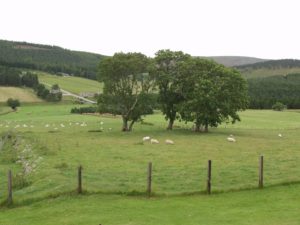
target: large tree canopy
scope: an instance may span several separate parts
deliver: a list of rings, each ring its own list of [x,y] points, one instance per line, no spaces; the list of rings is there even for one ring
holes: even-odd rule
[[[180,78],[180,74],[178,68],[180,64],[184,62],[191,57],[191,56],[180,51],[161,50],[156,53],[154,60],[155,62],[153,73],[155,75],[156,83],[159,89],[159,96],[158,100],[161,107],[162,112],[165,116],[165,117],[169,122],[167,129],[172,130],[174,122],[177,116],[177,105],[183,100],[183,96],[178,90],[178,86],[181,82]]]
[[[141,53],[116,53],[112,58],[106,58],[100,62],[98,76],[99,81],[104,83],[103,94],[100,95],[98,101],[100,112],[106,112],[114,114],[121,114],[123,121],[122,131],[131,131],[133,124],[141,118],[141,116],[147,114],[152,111],[151,106],[151,97],[149,94],[153,86],[153,82],[149,73],[149,67],[151,60]]]
[[[195,130],[199,131],[203,129],[206,133],[209,126],[215,127],[223,121],[229,121],[234,122],[240,119],[237,113],[240,110],[246,109],[248,100],[247,95],[247,86],[245,81],[237,70],[227,68],[212,61],[198,58],[192,58],[179,68],[182,82],[180,87],[184,100],[180,105],[180,110],[181,118],[186,121],[191,121],[195,123]]]

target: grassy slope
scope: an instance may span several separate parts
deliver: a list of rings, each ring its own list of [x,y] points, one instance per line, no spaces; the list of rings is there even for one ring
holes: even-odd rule
[[[267,77],[270,76],[283,75],[295,73],[300,73],[300,68],[294,67],[296,68],[290,68],[272,69],[265,68],[261,69],[251,69],[247,70],[243,69],[241,71],[242,75],[246,77],[247,78]]]
[[[76,187],[76,169],[79,164],[84,166],[83,188],[90,193],[145,192],[146,166],[149,161],[153,161],[153,189],[156,194],[181,195],[186,192],[193,193],[205,190],[206,166],[208,158],[213,160],[213,191],[227,191],[233,189],[245,189],[257,187],[257,173],[258,155],[265,154],[265,185],[269,186],[285,183],[299,181],[300,171],[299,139],[300,119],[299,112],[248,111],[241,113],[243,122],[236,125],[229,125],[214,129],[208,134],[196,134],[186,129],[179,129],[169,132],[164,129],[166,124],[162,116],[158,114],[147,117],[145,121],[155,124],[153,126],[136,124],[134,133],[123,133],[119,131],[121,123],[120,118],[116,118],[76,115],[69,115],[69,109],[74,106],[53,105],[51,106],[22,106],[18,112],[1,116],[0,131],[11,129],[18,131],[24,141],[21,145],[20,152],[25,145],[31,145],[34,157],[42,156],[43,160],[37,164],[37,170],[27,177],[32,185],[14,191],[15,203],[23,206],[18,209],[1,212],[0,219],[8,224],[17,224],[23,220],[30,224],[35,224],[42,220],[49,224],[54,221],[44,215],[51,217],[57,212],[63,212],[59,216],[60,224],[92,224],[96,221],[105,224],[152,224],[152,220],[159,224],[172,224],[186,221],[187,224],[199,224],[200,220],[208,224],[227,224],[253,224],[254,220],[268,224],[284,224],[296,224],[295,221],[299,221],[299,216],[291,210],[289,214],[278,214],[287,205],[297,204],[292,200],[299,190],[299,185],[289,188],[283,187],[273,192],[245,192],[215,196],[208,200],[205,196],[189,197],[158,197],[148,203],[141,197],[125,197],[110,195],[105,196],[99,195],[71,198],[67,195],[56,200],[44,200],[50,196],[73,191]],[[5,175],[8,169],[12,167],[14,175],[21,170],[20,165],[0,161],[0,193],[6,193]],[[147,135],[153,136],[161,141],[160,145],[141,144],[141,138]],[[228,143],[225,138],[230,134],[235,134],[237,143]],[[176,145],[170,146],[163,143],[166,138],[174,139]],[[254,219],[245,220],[244,216],[249,208]],[[104,131],[100,133],[87,131],[99,129],[102,120]],[[190,219],[186,219],[190,210],[195,216]],[[85,214],[78,213],[80,207],[84,207]],[[75,124],[87,122],[86,128]],[[188,125],[177,123],[177,126],[188,127]],[[208,209],[218,212],[217,217]],[[13,128],[25,124],[26,128]],[[283,138],[278,138],[278,133],[283,133]],[[6,195],[0,194],[0,200],[4,199]],[[68,209],[75,209],[73,214]],[[32,204],[35,200],[42,202]],[[44,203],[52,203],[49,207]],[[45,124],[51,124],[48,129]],[[253,204],[258,201],[259,206]],[[273,206],[275,210],[268,210]],[[272,215],[276,219],[269,219]],[[36,212],[34,217],[32,211]]]
[[[22,102],[42,102],[42,100],[35,95],[32,89],[26,88],[8,87],[0,87],[0,102],[6,102],[8,98],[16,98],[20,100],[22,104]]]
[[[59,84],[60,87],[65,90],[69,91],[73,93],[78,94],[81,92],[92,92],[97,93],[101,91],[102,91],[102,84],[96,81],[88,79],[77,77],[68,77],[56,76],[41,72],[38,72],[39,80],[42,83],[46,83],[51,85],[55,84]]]
[[[77,197],[61,197],[57,199],[38,202],[28,206],[13,209],[5,210],[0,213],[0,218],[1,224],[10,225],[50,225],[54,224],[67,225],[90,225],[99,224],[122,225],[126,224],[135,225],[155,225],[159,224],[168,225],[217,225],[215,224],[230,225],[295,225],[300,223],[300,212],[299,195],[300,185],[271,188],[263,190],[256,190],[244,192],[207,196],[190,196],[166,198],[155,198],[150,200],[142,198],[113,196],[96,195]]]

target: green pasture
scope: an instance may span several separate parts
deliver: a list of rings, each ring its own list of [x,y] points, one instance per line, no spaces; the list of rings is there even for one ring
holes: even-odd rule
[[[65,196],[54,199],[49,199],[42,201],[38,201],[26,206],[7,209],[0,210],[0,218],[1,224],[10,225],[51,225],[55,224],[66,225],[93,225],[97,224],[124,225],[156,225],[160,224],[167,225],[251,225],[298,225],[300,222],[300,205],[299,203],[300,197],[299,193],[300,185],[274,187],[261,190],[255,190],[221,194],[208,196],[202,195],[152,198],[148,199],[139,197],[110,195],[101,195]]]
[[[252,188],[257,187],[258,157],[263,154],[265,158],[265,186],[299,181],[300,169],[299,140],[300,112],[247,111],[241,113],[242,121],[235,125],[225,124],[218,128],[211,129],[208,134],[191,132],[191,124],[177,123],[174,131],[165,131],[166,123],[162,115],[158,113],[144,118],[144,124],[136,124],[132,133],[120,133],[121,121],[120,117],[84,115],[73,115],[69,113],[73,105],[60,105],[38,106],[23,106],[16,112],[1,116],[0,128],[2,132],[11,131],[17,135],[20,141],[18,148],[14,154],[19,154],[28,144],[33,152],[32,161],[40,156],[42,160],[36,165],[37,169],[25,177],[31,185],[15,191],[15,200],[21,202],[27,199],[36,198],[42,198],[49,195],[70,192],[76,189],[76,170],[79,165],[83,166],[84,189],[88,192],[115,193],[144,193],[146,186],[146,179],[147,163],[152,160],[153,166],[153,190],[156,195],[179,195],[185,193],[197,193],[205,190],[207,160],[211,159],[213,163],[213,192],[220,192]],[[2,181],[8,168],[12,168],[15,174],[21,170],[21,166],[15,163],[10,163],[1,161]],[[150,136],[159,140],[160,144],[142,143],[143,136]],[[238,142],[232,144],[225,139],[232,133]],[[173,139],[175,145],[168,145],[163,142],[167,139]],[[6,183],[0,186],[0,193],[5,191]],[[6,195],[1,195],[0,199],[4,199]],[[278,137],[279,132],[283,137]]]
[[[224,124],[218,128],[211,128],[209,133],[196,133],[191,130],[192,124],[176,123],[173,131],[164,130],[167,124],[160,112],[145,117],[143,123],[137,123],[131,133],[121,133],[121,117],[108,115],[82,115],[70,114],[70,109],[76,105],[28,105],[20,107],[18,111],[0,115],[0,131],[3,138],[7,138],[0,153],[0,200],[4,205],[7,194],[7,170],[12,169],[14,176],[14,209],[0,208],[0,221],[6,224],[54,224],[53,216],[59,212],[56,218],[59,224],[134,224],[198,224],[202,220],[209,224],[240,224],[295,224],[299,217],[294,208],[284,217],[279,217],[278,212],[286,206],[296,206],[296,202],[292,199],[299,193],[300,161],[299,147],[300,115],[299,111],[290,111],[278,112],[266,110],[249,110],[240,113],[242,121],[236,124]],[[256,190],[258,183],[258,159],[261,154],[265,157],[265,191]],[[145,196],[147,171],[147,165],[150,160],[153,164],[153,197],[149,201]],[[205,194],[208,159],[212,159],[212,190],[213,194],[210,198]],[[83,183],[84,195],[80,197],[76,195],[77,169],[79,165],[83,165]],[[34,169],[26,175],[21,175],[24,168],[18,161],[18,157],[24,157],[30,165],[34,165]],[[150,136],[159,140],[159,144],[142,143],[143,136]],[[227,137],[232,134],[237,139],[236,143],[227,142]],[[242,220],[250,207],[252,219]],[[164,143],[167,138],[174,141],[175,145],[168,145]],[[268,207],[275,207],[275,210],[268,211]],[[80,214],[79,210],[84,210],[85,214]],[[226,193],[237,190],[238,193]],[[281,186],[292,183],[292,186]]]
[[[98,93],[102,91],[103,85],[97,81],[79,77],[70,76],[64,77],[66,76],[59,76],[51,75],[47,73],[43,72],[38,72],[38,77],[40,82],[45,84],[54,85],[52,84],[57,84],[63,89],[75,94],[79,94],[82,92],[89,92]]]

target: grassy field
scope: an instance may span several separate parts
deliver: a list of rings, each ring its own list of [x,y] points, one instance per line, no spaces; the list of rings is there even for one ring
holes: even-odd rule
[[[33,203],[29,205],[17,208],[7,209],[0,211],[0,218],[1,224],[10,225],[51,225],[55,224],[66,225],[93,225],[97,224],[124,225],[155,225],[159,224],[168,225],[248,225],[296,225],[300,223],[300,212],[299,195],[300,185],[287,186],[270,188],[263,190],[257,190],[208,196],[196,196],[168,197],[147,199],[138,197],[131,197],[112,195],[66,196]]]
[[[53,84],[57,84],[63,89],[75,94],[78,94],[82,92],[91,92],[96,93],[101,92],[103,87],[102,84],[96,81],[88,79],[77,77],[71,77],[73,76],[68,77],[51,75],[43,72],[38,72],[39,81],[42,83],[53,85]]]
[[[207,134],[196,134],[190,130],[191,124],[176,123],[176,129],[171,132],[165,130],[166,123],[160,113],[145,117],[146,124],[136,124],[132,133],[120,133],[121,121],[120,117],[83,115],[70,115],[70,109],[75,105],[59,105],[39,106],[23,106],[15,113],[1,115],[0,130],[5,138],[8,130],[12,133],[0,153],[0,200],[4,202],[6,189],[5,175],[8,169],[12,169],[14,174],[19,174],[14,193],[14,201],[19,208],[3,211],[1,221],[11,224],[10,214],[17,214],[16,225],[23,219],[36,223],[34,218],[30,218],[30,211],[35,208],[39,219],[46,210],[50,216],[58,210],[64,211],[70,208],[75,208],[74,214],[68,214],[70,218],[62,220],[60,224],[92,224],[99,218],[103,218],[103,224],[178,224],[171,219],[179,217],[181,205],[188,212],[190,206],[194,214],[211,203],[210,209],[219,210],[219,222],[225,219],[223,224],[251,224],[252,220],[241,221],[244,216],[234,217],[240,212],[246,213],[247,206],[253,207],[254,218],[262,223],[268,220],[268,215],[262,212],[268,208],[262,201],[260,207],[255,208],[253,194],[264,198],[264,194],[273,196],[268,203],[271,206],[278,204],[277,212],[285,202],[277,202],[278,195],[287,191],[286,198],[292,198],[299,190],[299,185],[288,187],[272,187],[284,184],[300,182],[300,170],[299,140],[300,120],[300,113],[296,111],[275,112],[266,110],[258,111],[251,110],[241,113],[242,122],[234,125],[228,124],[212,130]],[[252,189],[257,187],[258,173],[258,159],[261,154],[265,156],[265,185],[270,188],[263,192],[254,191],[217,195],[209,199],[203,195],[194,195],[205,191],[207,160],[211,159],[213,163],[212,183],[213,193]],[[147,163],[153,161],[153,188],[155,199],[148,201],[143,198],[146,187]],[[82,197],[73,197],[76,186],[76,175],[79,164],[83,166],[83,185],[86,195]],[[188,220],[186,224],[199,224],[200,218],[206,218],[207,224],[219,224],[209,219],[211,212],[203,210],[202,214]],[[34,168],[30,173],[22,175],[23,166],[17,162],[21,157]],[[296,224],[300,217],[292,212],[290,220],[279,220],[278,224]],[[142,137],[149,136],[159,139],[160,144],[141,143]],[[76,215],[77,205],[89,205],[85,216]],[[226,139],[231,133],[236,137],[237,143],[229,143]],[[227,209],[227,198],[231,198],[235,210]],[[96,212],[109,211],[116,206],[116,210],[98,217]],[[165,145],[164,139],[174,139],[175,145]],[[142,209],[141,214],[148,218],[143,222],[143,217],[137,215],[137,210]],[[169,210],[165,217],[161,215],[164,207]],[[263,210],[259,215],[254,214],[261,206]],[[50,202],[55,206],[51,211],[47,205]],[[240,207],[235,204],[246,201],[245,205]],[[54,196],[62,196],[57,199],[51,200]],[[122,213],[117,213],[124,208],[127,209]],[[148,209],[153,216],[147,216]],[[276,216],[276,210],[269,214]],[[143,208],[147,201],[150,204]],[[227,211],[230,216],[226,220]],[[98,210],[97,204],[102,205]],[[113,215],[120,215],[114,219]],[[279,132],[283,137],[278,137]]]
[[[18,99],[22,102],[42,102],[42,100],[36,96],[32,89],[26,88],[8,87],[0,87],[0,102],[6,102],[8,98],[14,98]]]
[[[242,75],[247,78],[268,77],[271,76],[283,75],[296,73],[300,73],[300,68],[293,68],[269,69],[264,68],[262,69],[258,69],[242,70]]]

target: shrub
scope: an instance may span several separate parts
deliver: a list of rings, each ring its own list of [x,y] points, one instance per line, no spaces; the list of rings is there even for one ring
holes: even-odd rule
[[[80,108],[75,107],[71,109],[71,113],[79,114],[88,113],[96,113],[97,111],[97,107],[89,106],[91,107],[78,107]]]
[[[280,102],[276,102],[272,107],[273,110],[278,111],[282,111],[286,109],[287,107],[287,106]]]
[[[14,99],[10,98],[7,100],[7,105],[10,107],[15,111],[16,110],[19,105],[20,107],[20,101],[18,99]]]

